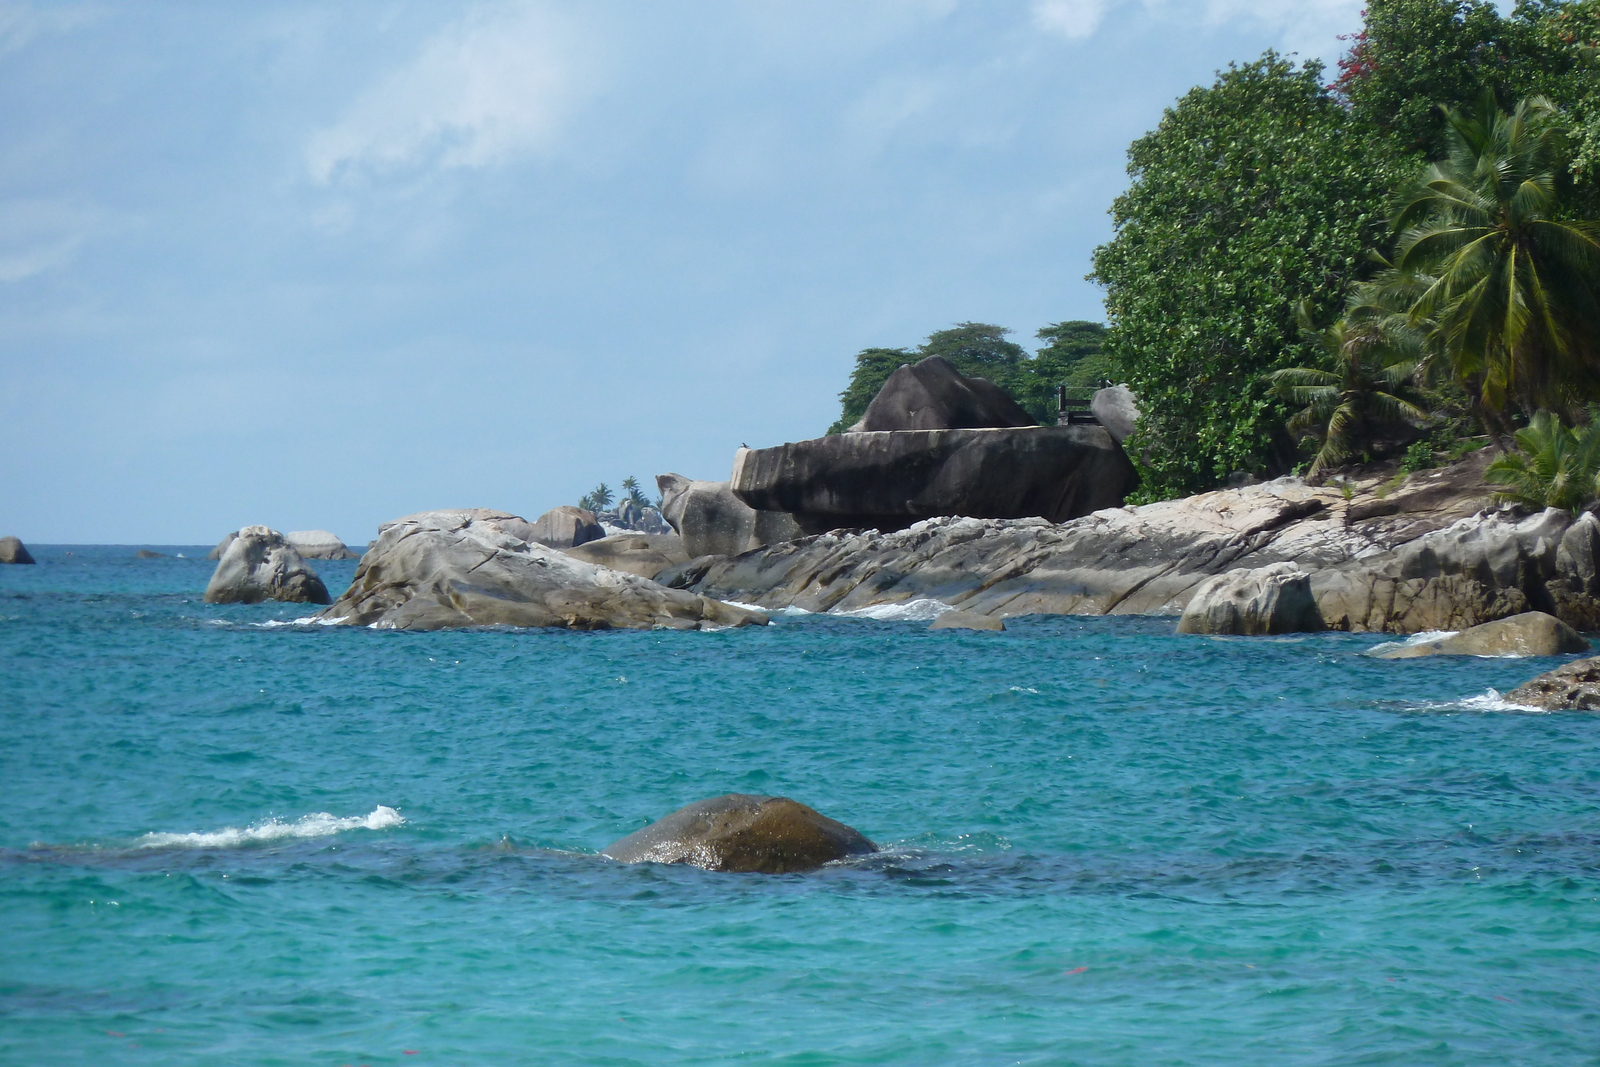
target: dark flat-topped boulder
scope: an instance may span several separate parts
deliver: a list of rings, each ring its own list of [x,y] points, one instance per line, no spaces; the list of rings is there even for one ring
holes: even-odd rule
[[[204,594],[206,603],[257,603],[269,599],[291,602],[327,604],[330,598],[324,583],[303,559],[291,543],[278,531],[258,525],[243,527],[224,550]]]
[[[983,378],[967,378],[943,357],[931,356],[913,365],[902,365],[890,375],[861,418],[847,433],[865,432],[1034,426],[1037,422],[1002,388]]]
[[[790,513],[806,534],[845,528],[899,530],[936,515],[993,518],[1041,517],[1057,523],[1120,505],[1136,483],[1136,473],[1126,454],[1102,426],[1085,424],[1065,426],[848,433],[757,450],[743,449],[736,454],[731,485],[734,494],[753,508]]]
[[[789,798],[755,795],[729,794],[690,804],[608,846],[601,854],[623,863],[651,862],[688,864],[715,871],[781,873],[811,870],[836,860],[877,851],[877,847],[857,831]]]
[[[0,564],[36,564],[34,559],[20,540],[13,536],[0,537]]]

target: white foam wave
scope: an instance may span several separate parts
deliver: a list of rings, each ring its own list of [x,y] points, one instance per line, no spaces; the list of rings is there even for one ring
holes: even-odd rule
[[[742,602],[729,600],[723,602],[732,606],[748,610],[759,611],[771,617],[796,617],[810,615],[814,613],[805,609],[790,605],[778,608],[773,608]]]
[[[207,848],[225,848],[289,838],[309,838],[326,836],[353,829],[383,830],[403,825],[406,821],[394,808],[378,804],[369,815],[340,818],[325,812],[310,814],[292,822],[285,822],[273,818],[242,828],[226,827],[216,831],[191,833],[147,833],[136,842],[138,848],[176,847]]]
[[[863,608],[830,613],[846,617],[863,618],[878,621],[895,621],[928,622],[955,608],[935,599],[921,598],[899,603],[871,605]]]
[[[1425,631],[1410,635],[1401,641],[1388,641],[1377,644],[1366,650],[1364,654],[1371,656],[1376,656],[1391,648],[1407,648],[1450,637],[1455,635],[1458,631]]]
[[[1456,711],[1505,712],[1551,714],[1547,709],[1514,703],[1506,700],[1500,692],[1489,687],[1483,694],[1453,701],[1428,703],[1413,705],[1418,711]]]
[[[329,626],[336,625],[343,621],[343,618],[324,618],[317,616],[307,616],[288,620],[268,620],[256,623],[245,624],[257,628],[275,628],[293,626]]]

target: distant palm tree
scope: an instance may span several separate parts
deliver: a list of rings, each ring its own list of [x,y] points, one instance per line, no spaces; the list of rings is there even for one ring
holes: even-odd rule
[[[1457,377],[1501,423],[1513,399],[1529,412],[1541,406],[1571,412],[1600,389],[1600,223],[1562,219],[1560,201],[1565,174],[1558,112],[1543,96],[1524,99],[1508,116],[1487,92],[1474,111],[1447,111],[1448,157],[1425,170],[1422,182],[1398,216],[1397,271],[1424,281],[1410,315],[1413,325],[1432,324],[1439,347]]]
[[[614,499],[612,490],[603,482],[590,492],[589,496],[598,509],[602,510],[610,506]]]
[[[1600,420],[1594,420],[1582,428],[1568,428],[1551,411],[1538,411],[1525,428],[1515,434],[1519,451],[1509,451],[1494,460],[1485,471],[1485,482],[1508,487],[1496,495],[1500,500],[1519,503],[1535,508],[1555,507],[1575,512],[1600,496]]]
[[[637,507],[642,510],[650,505],[648,498],[642,492],[638,481],[634,476],[630,476],[620,483],[627,494],[627,498]]]
[[[1353,301],[1356,307],[1319,335],[1334,371],[1313,368],[1289,368],[1266,375],[1280,397],[1305,407],[1288,421],[1288,430],[1298,437],[1315,437],[1322,441],[1307,476],[1314,479],[1359,451],[1377,430],[1426,420],[1426,413],[1402,395],[1418,371],[1422,357],[1421,338],[1416,332]]]

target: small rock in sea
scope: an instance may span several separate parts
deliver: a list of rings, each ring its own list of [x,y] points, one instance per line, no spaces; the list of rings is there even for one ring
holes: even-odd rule
[[[264,526],[248,526],[241,529],[234,540],[228,544],[206,589],[204,598],[207,603],[255,603],[268,599],[284,601],[323,604],[331,602],[328,592],[322,581],[281,533]]]
[[[1553,710],[1600,710],[1600,657],[1590,657],[1571,662],[1535,678],[1505,695],[1506,702],[1518,705]]]
[[[1544,612],[1528,612],[1472,627],[1450,636],[1412,645],[1394,645],[1377,651],[1373,656],[1383,659],[1404,659],[1441,655],[1511,657],[1547,656],[1588,651],[1592,648],[1590,642],[1560,620]]]
[[[1183,612],[1176,632],[1185,634],[1242,635],[1262,635],[1321,631],[1325,627],[1312,592],[1309,577],[1296,564],[1281,562],[1266,567],[1229,571],[1199,584]]]
[[[979,631],[1005,631],[1006,627],[1002,619],[959,610],[953,610],[941,614],[931,623],[930,630],[955,629]]]
[[[168,558],[165,554],[146,549],[138,549],[135,554],[135,558],[144,560]]]
[[[34,559],[20,540],[13,536],[0,537],[0,564],[36,564]]]
[[[759,795],[729,794],[690,804],[608,846],[601,854],[622,863],[649,862],[692,865],[715,871],[770,873],[785,873],[812,870],[839,859],[876,852],[878,847],[857,831],[789,798]]]

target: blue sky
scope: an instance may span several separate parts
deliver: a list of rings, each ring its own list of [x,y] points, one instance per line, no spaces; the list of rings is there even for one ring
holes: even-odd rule
[[[0,532],[36,542],[206,543],[245,523],[330,530],[359,545],[386,519],[432,507],[491,506],[531,516],[630,474],[726,478],[734,449],[817,436],[832,420],[855,353],[863,347],[913,345],[931,331],[965,319],[1004,324],[1026,345],[1047,322],[1102,316],[1099,290],[1085,279],[1092,249],[1109,235],[1108,205],[1125,186],[1124,151],[1182,91],[1270,47],[1333,59],[1359,22],[1360,0],[590,0],[567,2],[0,3]]]

